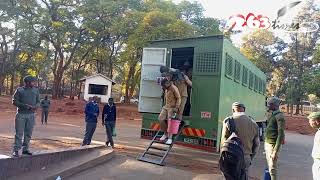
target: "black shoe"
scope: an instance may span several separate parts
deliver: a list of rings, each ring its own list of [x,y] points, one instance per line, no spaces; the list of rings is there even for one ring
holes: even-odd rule
[[[12,155],[12,157],[18,158],[19,156],[19,152],[18,151],[14,151]]]
[[[25,155],[30,155],[31,157],[32,153],[31,152],[27,150],[28,151],[23,151],[22,154]]]
[[[109,146],[110,142],[108,141],[104,144],[107,146]]]

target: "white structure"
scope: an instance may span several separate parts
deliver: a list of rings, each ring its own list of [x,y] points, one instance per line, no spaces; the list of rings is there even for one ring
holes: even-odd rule
[[[111,80],[111,79],[101,74],[97,74],[95,75],[89,76],[81,79],[80,81],[84,82],[81,86],[81,97],[87,101],[91,98],[95,96],[96,96],[100,99],[102,103],[107,103],[109,98],[111,97],[112,87],[115,83],[115,82]]]

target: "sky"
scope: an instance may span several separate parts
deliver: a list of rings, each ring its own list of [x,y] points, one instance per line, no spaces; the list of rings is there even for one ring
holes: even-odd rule
[[[292,2],[299,1],[297,0],[188,0],[192,2],[196,1],[202,4],[205,10],[205,16],[220,19],[229,19],[230,16],[240,14],[244,15],[246,17],[248,13],[252,13],[256,15],[260,14],[266,16],[271,20],[273,20],[277,17],[277,13],[279,9]],[[286,22],[291,24],[293,18],[299,11],[305,2],[307,0],[302,0],[302,3],[301,3],[292,9],[282,18],[282,22]],[[244,35],[252,31],[253,30],[246,29],[241,33],[231,37],[236,46],[240,45],[242,41],[241,40]],[[289,38],[289,33],[279,32],[274,31],[276,36],[281,36],[285,40]],[[172,0],[177,4],[183,0]],[[315,0],[315,3],[320,5],[320,0]]]

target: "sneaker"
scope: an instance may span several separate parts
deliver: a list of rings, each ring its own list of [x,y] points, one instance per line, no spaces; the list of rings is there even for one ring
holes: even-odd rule
[[[171,145],[172,143],[172,139],[168,139],[166,142],[167,145]]]
[[[32,153],[28,150],[24,151],[21,153],[24,155],[30,155],[31,157]]]
[[[165,134],[160,138],[160,141],[164,141],[167,137]]]
[[[109,146],[110,142],[108,141],[104,144],[108,147]]]
[[[12,157],[18,158],[19,156],[19,152],[18,151],[14,151],[12,155]]]

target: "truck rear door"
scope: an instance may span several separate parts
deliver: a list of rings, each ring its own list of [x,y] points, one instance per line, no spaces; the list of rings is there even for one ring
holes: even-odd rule
[[[143,51],[142,63],[141,78],[140,89],[139,102],[139,106],[138,108],[139,112],[150,113],[160,113],[162,106],[162,100],[161,98],[162,94],[162,90],[161,86],[157,82],[157,77],[161,77],[160,66],[166,66],[167,48],[144,48]]]

